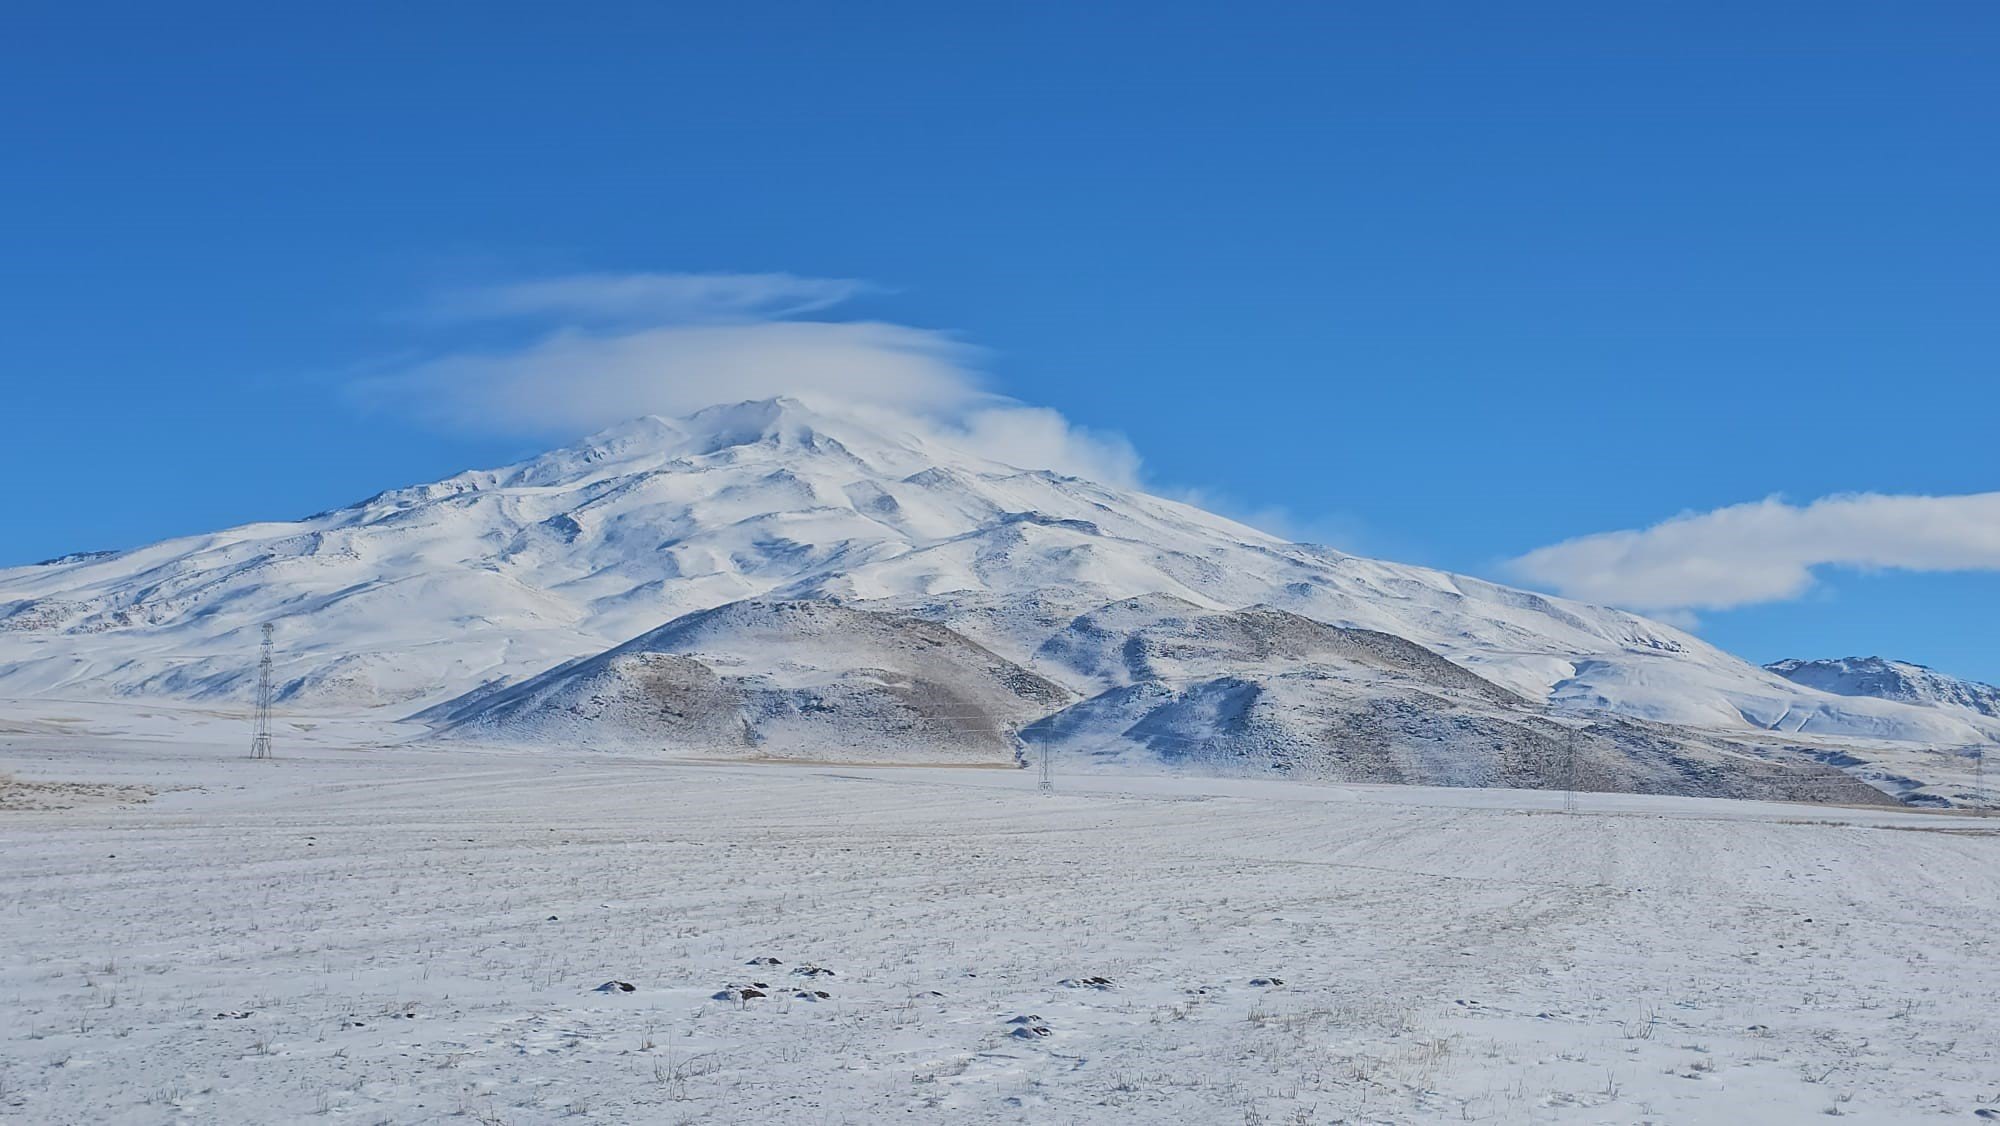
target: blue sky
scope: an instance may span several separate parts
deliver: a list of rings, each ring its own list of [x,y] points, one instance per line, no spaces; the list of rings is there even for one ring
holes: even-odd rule
[[[554,279],[775,273],[868,282],[803,313],[759,306],[763,319],[899,325],[979,349],[951,357],[992,389],[1131,442],[1147,481],[1348,549],[1646,606],[1754,659],[1881,652],[2000,681],[2000,521],[1983,495],[2000,488],[2000,317],[2000,9],[1984,4],[677,5],[29,5],[0,44],[1,325],[7,345],[0,564],[311,512],[391,487],[520,456],[563,436],[466,410],[399,411],[356,389],[461,355],[508,355],[563,327],[552,320],[438,314],[453,296]],[[1856,491],[1941,502],[1812,508],[1813,501]],[[1656,525],[1687,512],[1696,519],[1633,539],[1568,541]]]

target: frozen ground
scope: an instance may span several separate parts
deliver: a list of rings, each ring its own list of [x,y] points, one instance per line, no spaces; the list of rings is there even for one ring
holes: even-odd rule
[[[1726,1123],[1971,1121],[2000,1115],[1999,818],[1587,794],[1572,817],[1559,794],[1114,777],[1064,779],[1044,798],[1031,771],[704,764],[386,746],[393,733],[332,725],[281,732],[279,761],[241,759],[240,722],[178,715],[116,729],[57,716],[0,725],[0,774],[77,800],[0,803],[0,1121],[11,1123],[470,1122],[1390,1122]],[[768,997],[715,997],[756,981]]]

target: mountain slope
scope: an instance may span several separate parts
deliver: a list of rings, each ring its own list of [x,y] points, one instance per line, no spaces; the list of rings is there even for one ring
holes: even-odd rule
[[[1404,639],[1530,701],[1698,728],[1968,743],[1993,739],[2000,723],[1971,713],[1818,692],[1747,664],[1681,631],[1639,617],[1452,575],[1293,544],[1174,501],[972,457],[928,437],[779,399],[712,408],[681,420],[641,419],[525,462],[389,492],[299,521],[251,525],[124,552],[0,570],[0,696],[136,694],[243,700],[250,689],[258,625],[276,621],[282,700],[290,707],[421,709],[485,685],[509,684],[619,644],[686,614],[744,600],[825,600],[932,620],[1083,695],[1110,688],[1097,671],[1068,666],[1041,648],[1078,617],[1130,598],[1172,599],[1210,613],[1253,607]]]
[[[1870,697],[1930,707],[1954,709],[2000,719],[2000,687],[1949,676],[1921,665],[1875,657],[1852,657],[1839,659],[1810,660],[1786,659],[1764,667],[1794,682],[1822,691],[1844,696]]]
[[[450,736],[498,741],[673,751],[679,754],[844,760],[1014,763],[1018,729],[1070,700],[1069,692],[934,623],[902,615],[858,610],[823,601],[745,601],[687,615],[601,654],[568,663],[504,690],[475,692],[427,713]]]
[[[1166,595],[1123,600],[1080,616],[1038,650],[1044,668],[1111,686],[1070,707],[1071,693],[933,621],[826,601],[743,601],[692,613],[594,657],[568,662],[515,686],[476,690],[423,714],[444,737],[515,745],[606,748],[687,757],[747,757],[856,762],[1022,763],[1045,754],[1062,757],[1066,770],[1114,768],[1267,774],[1324,780],[1606,790],[1865,803],[1890,800],[1875,788],[1805,754],[1763,749],[1635,719],[1566,725],[1537,705],[1397,636],[1329,625],[1266,607],[1211,612]]]
[[[1042,645],[1038,658],[1110,687],[1101,693],[1028,727],[1024,740],[1086,765],[1116,763],[1354,782],[1604,790],[1859,802],[1882,800],[1870,787],[1802,756],[1753,753],[1747,746],[1637,719],[1574,725],[1556,721],[1548,706],[1527,700],[1399,636],[1326,624],[1268,607],[1211,613],[1176,599],[1154,596],[1118,602],[1079,617]]]

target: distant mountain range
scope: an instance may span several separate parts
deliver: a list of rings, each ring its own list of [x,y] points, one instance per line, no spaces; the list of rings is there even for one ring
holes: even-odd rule
[[[1933,698],[1848,693],[1753,666],[1678,629],[1627,613],[1279,539],[1180,502],[972,456],[926,434],[777,399],[715,407],[680,419],[644,418],[515,465],[387,492],[333,512],[0,571],[0,697],[156,696],[244,701],[252,689],[258,627],[275,621],[284,707],[420,714],[456,736],[799,757],[920,757],[1005,762],[1037,740],[1101,762],[1467,784],[1557,784],[1578,771],[1601,787],[1770,794],[1724,766],[1751,746],[1781,756],[1789,742],[1835,739],[1959,745],[2000,741],[1994,712]]]
[[[1789,659],[1768,664],[1764,667],[1799,684],[1839,695],[1882,699],[1923,706],[1960,710],[1987,717],[2000,718],[2000,688],[1943,674],[1921,665],[1875,657],[1853,657],[1836,659],[1811,660]]]

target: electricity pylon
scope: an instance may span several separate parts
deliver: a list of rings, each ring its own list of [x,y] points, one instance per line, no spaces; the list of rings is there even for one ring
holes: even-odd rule
[[[268,759],[272,757],[272,745],[271,718],[273,698],[273,625],[267,621],[261,628],[262,638],[253,732],[250,753],[251,759]]]
[[[1564,814],[1574,814],[1577,810],[1576,777],[1576,732],[1573,727],[1568,733],[1564,764],[1564,789],[1563,810]]]

